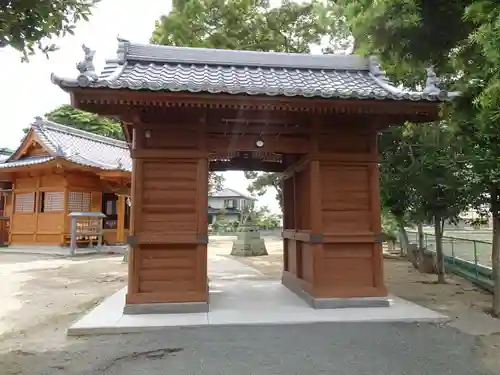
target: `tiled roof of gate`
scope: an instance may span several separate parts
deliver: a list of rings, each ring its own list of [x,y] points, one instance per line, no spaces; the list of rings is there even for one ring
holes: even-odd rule
[[[399,89],[390,83],[374,57],[369,59],[356,55],[322,55],[243,51],[151,45],[135,44],[119,38],[117,58],[107,61],[101,74],[97,76],[92,65],[87,66],[84,60],[79,67],[81,74],[75,79],[67,79],[52,75],[52,82],[63,88],[83,87],[158,91],[218,93],[299,97],[410,100],[417,101],[425,100],[432,101],[441,100],[449,95],[435,87],[423,92],[412,92]],[[95,52],[86,49],[87,61],[91,61]]]
[[[62,125],[46,120],[37,117],[36,120],[32,125],[30,131],[34,133],[36,140],[43,146],[50,156],[34,156],[22,157],[17,160],[12,160],[13,156],[0,165],[0,169],[39,164],[45,163],[56,159],[57,158],[62,158],[80,165],[94,167],[106,170],[131,171],[132,165],[128,146],[126,142],[113,139]]]

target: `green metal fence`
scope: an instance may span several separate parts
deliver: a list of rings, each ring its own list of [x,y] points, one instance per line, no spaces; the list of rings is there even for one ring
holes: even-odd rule
[[[468,279],[479,286],[487,290],[492,291],[493,287],[492,275],[491,248],[492,244],[488,242],[484,241],[453,237],[447,236],[443,236],[443,250],[445,258],[445,264],[448,271],[459,275]],[[435,235],[424,232],[424,247],[429,251],[435,252],[436,246]],[[408,234],[410,243],[418,243],[418,232],[413,231],[409,231]]]

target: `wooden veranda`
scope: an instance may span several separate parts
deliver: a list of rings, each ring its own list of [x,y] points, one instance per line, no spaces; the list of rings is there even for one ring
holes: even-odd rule
[[[93,52],[87,49],[88,68],[76,79],[64,79],[53,75],[52,81],[70,93],[74,107],[121,120],[130,145],[133,162],[132,195],[131,251],[126,312],[169,311],[204,311],[208,310],[209,292],[207,281],[207,172],[235,169],[283,172],[284,202],[284,253],[283,284],[306,299],[315,308],[388,305],[387,291],[384,285],[380,229],[377,132],[391,124],[432,121],[438,117],[438,103],[446,97],[429,78],[425,93],[403,92],[390,84],[375,59],[365,59],[359,56],[324,56],[215,50],[139,45],[119,39],[118,58],[108,62],[104,75],[98,77],[91,63]]]

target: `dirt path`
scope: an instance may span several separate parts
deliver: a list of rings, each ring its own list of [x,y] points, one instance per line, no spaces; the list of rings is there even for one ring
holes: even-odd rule
[[[126,281],[127,265],[122,263],[122,256],[107,256],[99,255],[78,257],[73,259],[23,254],[4,254],[0,255],[0,278],[4,281],[0,285],[0,350],[11,349],[27,343],[49,347],[65,340],[65,331],[68,326],[78,315],[91,308],[103,299],[125,285]],[[36,332],[44,332],[43,336]]]

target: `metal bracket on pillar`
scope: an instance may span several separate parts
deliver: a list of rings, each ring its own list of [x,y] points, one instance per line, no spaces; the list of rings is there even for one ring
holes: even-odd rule
[[[323,235],[321,234],[313,234],[311,233],[309,237],[309,243],[316,244],[324,243],[323,242]]]
[[[385,233],[381,232],[382,233],[377,233],[375,237],[375,242],[378,243],[382,243],[387,241],[389,236]]]
[[[136,247],[137,245],[137,241],[135,236],[128,236],[127,239],[127,243],[132,247]]]
[[[208,244],[209,242],[209,236],[207,235],[201,235],[199,236],[198,237],[198,242],[196,243],[201,244]]]

